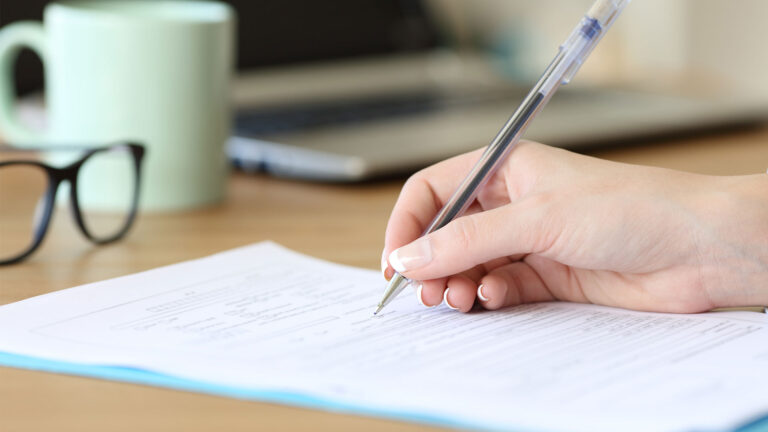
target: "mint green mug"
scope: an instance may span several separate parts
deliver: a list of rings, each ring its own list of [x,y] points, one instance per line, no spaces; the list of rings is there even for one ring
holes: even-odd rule
[[[6,141],[20,146],[36,144],[100,144],[127,139],[144,143],[147,147],[141,195],[142,208],[150,210],[170,210],[191,208],[216,202],[223,198],[227,171],[224,146],[230,132],[229,87],[233,63],[234,12],[226,4],[206,1],[128,0],[83,0],[54,3],[45,8],[44,23],[17,22],[0,29],[0,134]],[[46,85],[45,94],[48,129],[42,132],[33,131],[16,121],[11,73],[18,53],[25,46],[38,54],[44,63]],[[109,196],[103,184],[98,187],[99,193],[85,194],[82,204],[109,207]],[[100,178],[109,183],[110,170],[106,167]]]

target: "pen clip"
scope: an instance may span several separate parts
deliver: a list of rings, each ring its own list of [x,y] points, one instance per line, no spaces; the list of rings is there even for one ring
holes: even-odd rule
[[[583,64],[580,59],[575,59],[571,64],[564,74],[561,80],[561,85],[567,85],[572,79],[578,71]]]

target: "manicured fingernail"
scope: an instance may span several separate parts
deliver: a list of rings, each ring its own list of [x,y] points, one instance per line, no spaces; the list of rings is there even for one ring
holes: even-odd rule
[[[452,306],[448,300],[448,296],[449,288],[446,288],[445,293],[444,291],[443,301],[447,307],[448,307],[453,310],[458,310],[459,308]]]
[[[429,242],[428,238],[421,238],[392,252],[389,257],[389,264],[399,273],[415,270],[424,266],[431,262],[432,258],[431,246]]]
[[[422,293],[423,287],[423,283],[419,282],[417,286],[416,291],[417,298],[420,304],[428,308],[434,307],[434,305],[426,305],[423,300]]]
[[[384,277],[386,281],[390,281],[394,275],[395,271],[391,268],[387,268],[384,274]]]
[[[488,301],[490,299],[484,295],[483,292],[484,285],[482,284],[481,283],[478,287],[477,292],[477,296],[480,300],[484,301]]]
[[[383,275],[385,274],[386,270],[388,267],[388,263],[385,255],[385,251],[382,251],[381,260],[381,271]]]
[[[392,278],[394,274],[394,270],[390,267],[385,255],[384,256],[384,251],[382,251],[382,256],[381,265],[382,273],[386,281],[390,281]]]

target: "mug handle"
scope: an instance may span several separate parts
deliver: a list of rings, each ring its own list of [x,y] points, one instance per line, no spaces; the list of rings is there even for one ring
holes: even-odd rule
[[[22,146],[26,145],[39,144],[45,140],[45,133],[31,129],[18,121],[15,111],[15,93],[13,81],[14,64],[20,51],[24,48],[30,49],[38,55],[45,65],[47,57],[47,46],[44,29],[40,22],[30,21],[22,21],[5,26],[0,32],[0,135],[8,143]]]

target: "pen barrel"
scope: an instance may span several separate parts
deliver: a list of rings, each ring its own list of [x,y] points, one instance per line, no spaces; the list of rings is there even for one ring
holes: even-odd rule
[[[489,145],[455,192],[438,213],[424,232],[423,235],[436,231],[462,215],[476,198],[478,192],[494,174],[520,140],[532,120],[546,104],[562,82],[562,76],[566,71],[563,67],[563,62],[566,58],[566,51],[561,49],[542,75],[538,82],[528,94],[518,108],[507,121]]]
[[[571,34],[561,46],[557,54],[520,106],[504,125],[454,194],[438,213],[422,235],[426,235],[443,227],[463,214],[476,198],[478,192],[496,171],[519,141],[531,121],[546,104],[560,86],[569,83],[589,55],[629,0],[598,0],[587,15],[582,18]]]
[[[438,213],[424,233],[428,234],[443,227],[463,214],[476,198],[477,193],[493,175],[509,153],[519,141],[528,124],[535,114],[543,105],[545,97],[542,93],[535,93],[526,98],[523,104],[507,123],[509,127],[503,128],[475,165],[454,194]]]

